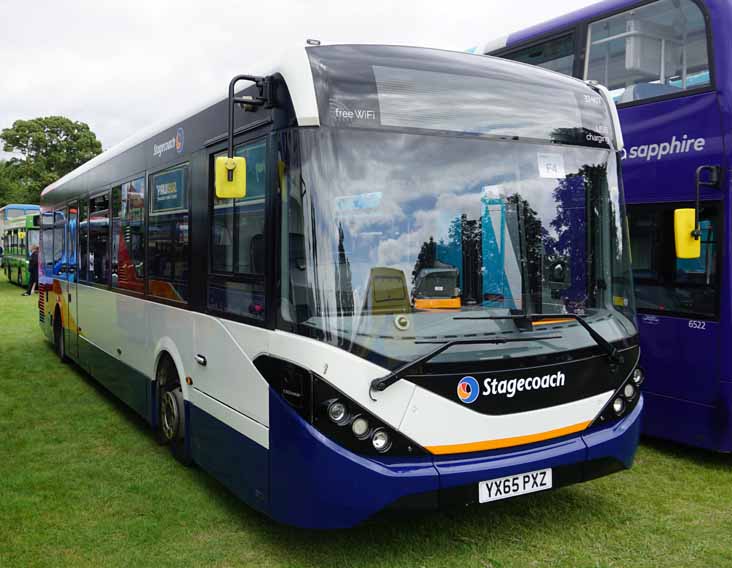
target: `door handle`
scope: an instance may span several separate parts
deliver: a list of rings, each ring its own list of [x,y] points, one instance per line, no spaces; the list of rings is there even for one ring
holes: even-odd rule
[[[207,365],[207,361],[206,357],[200,354],[196,354],[198,355],[195,355],[195,359],[198,364],[202,366],[206,366]]]

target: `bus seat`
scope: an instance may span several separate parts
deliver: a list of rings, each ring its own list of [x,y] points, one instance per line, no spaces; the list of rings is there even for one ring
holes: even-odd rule
[[[370,271],[364,302],[363,313],[380,314],[407,313],[411,311],[411,304],[408,291],[406,277],[403,270],[385,267],[373,267]]]

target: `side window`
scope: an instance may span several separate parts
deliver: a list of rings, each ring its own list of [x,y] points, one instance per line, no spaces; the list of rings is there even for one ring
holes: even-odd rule
[[[53,273],[53,240],[54,234],[53,227],[54,221],[52,212],[47,211],[42,213],[41,218],[42,241],[41,256],[40,263],[43,267],[44,276],[51,277]]]
[[[235,155],[245,157],[247,162],[247,194],[245,198],[234,200],[220,200],[213,196],[213,220],[211,226],[211,263],[208,290],[208,306],[216,310],[264,320],[264,306],[265,239],[264,234],[266,183],[267,179],[266,160],[266,140],[258,140],[235,148]]]
[[[90,199],[89,224],[89,243],[88,280],[94,283],[107,285],[109,283],[110,267],[109,233],[110,217],[110,201],[109,192]]]
[[[143,177],[123,184],[118,188],[119,194],[119,213],[112,216],[116,219],[113,223],[113,285],[120,288],[137,292],[144,293],[144,262],[145,244],[144,221],[144,207],[145,181]]]
[[[163,299],[180,302],[187,302],[189,297],[189,272],[190,266],[188,176],[188,166],[179,166],[151,176],[149,206],[148,255],[149,295]]]
[[[575,38],[574,34],[569,34],[528,48],[524,48],[503,56],[508,59],[541,67],[550,70],[572,76],[574,72],[575,52]]]
[[[56,211],[54,214],[54,230],[52,269],[52,273],[54,277],[62,277],[65,273],[64,262],[65,264],[64,252],[65,215],[63,211]]]
[[[635,283],[638,310],[702,318],[715,318],[717,314],[719,279],[719,239],[720,235],[719,206],[715,204],[704,204],[699,215],[702,234],[701,255],[699,259],[677,259],[675,252],[673,214],[677,207],[693,207],[693,204],[681,204],[663,205],[629,205],[628,210],[633,271]]]
[[[76,281],[77,276],[78,258],[77,244],[78,230],[78,208],[74,206],[68,208],[68,215],[66,225],[66,234],[65,238],[66,242],[64,265],[67,276],[70,281]]]
[[[111,263],[111,282],[113,287],[118,287],[118,273],[119,251],[119,244],[121,233],[121,221],[122,197],[121,186],[112,187],[111,196],[111,255],[110,259]]]
[[[89,205],[87,200],[83,199],[80,204],[79,239],[79,254],[80,258],[79,267],[79,281],[86,281],[90,278],[88,277],[89,255],[89,232]]]
[[[690,89],[710,85],[710,79],[705,22],[699,7],[691,0],[661,0],[591,24],[588,35],[588,56],[586,62],[585,78],[595,80],[607,86],[617,103],[623,103],[677,93]]]

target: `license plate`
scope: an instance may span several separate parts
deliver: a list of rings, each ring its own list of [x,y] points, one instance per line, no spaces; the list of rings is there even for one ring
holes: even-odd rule
[[[550,468],[505,477],[497,479],[489,480],[480,482],[478,486],[480,503],[495,501],[520,495],[550,489],[552,486],[552,469]]]

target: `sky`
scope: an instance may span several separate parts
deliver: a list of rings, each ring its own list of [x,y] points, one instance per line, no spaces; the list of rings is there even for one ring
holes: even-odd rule
[[[238,0],[195,1],[191,0],[66,0],[0,0],[0,129],[11,126],[14,120],[59,114],[89,124],[106,150],[138,131],[220,94],[223,99],[230,79],[234,74],[255,72],[262,62],[270,59],[289,45],[304,45],[307,38],[315,38],[324,43],[380,43],[426,46],[460,51],[590,4],[595,0],[449,0],[339,0]],[[0,159],[9,157],[0,151]]]

